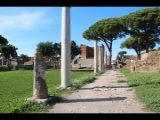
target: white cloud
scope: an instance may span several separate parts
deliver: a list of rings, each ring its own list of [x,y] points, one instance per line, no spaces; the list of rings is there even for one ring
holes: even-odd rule
[[[3,32],[9,30],[18,29],[22,30],[25,29],[35,29],[41,26],[49,24],[54,21],[53,20],[52,18],[48,19],[45,15],[48,13],[44,10],[36,11],[22,11],[18,12],[18,10],[16,13],[16,9],[14,12],[10,12],[10,9],[9,12],[5,12],[5,14],[0,14],[0,32]]]
[[[59,9],[61,8],[45,7],[0,7],[0,34],[8,40],[9,44],[11,44],[18,48],[17,52],[19,53],[30,54],[35,53],[35,50],[37,43],[45,37],[45,31],[47,34],[47,30],[51,30],[50,29],[50,27],[55,25],[58,23],[59,23],[60,16]],[[49,29],[45,29],[45,28],[49,28]]]

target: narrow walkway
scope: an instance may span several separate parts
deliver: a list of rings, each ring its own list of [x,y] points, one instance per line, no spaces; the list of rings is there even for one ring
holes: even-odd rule
[[[67,96],[65,100],[61,102],[54,105],[53,108],[48,111],[48,113],[150,113],[150,112],[146,110],[144,105],[139,102],[135,98],[134,89],[130,87],[128,87],[126,83],[120,83],[116,82],[119,80],[123,80],[125,79],[123,75],[117,69],[116,71],[112,70],[107,70],[107,72],[98,77],[99,78],[92,83],[91,83],[84,86],[73,93]]]

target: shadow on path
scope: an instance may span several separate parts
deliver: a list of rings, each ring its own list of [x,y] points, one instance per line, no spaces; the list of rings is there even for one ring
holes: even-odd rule
[[[106,101],[113,101],[124,100],[128,98],[126,97],[113,97],[111,98],[99,98],[85,99],[79,99],[69,100],[65,100],[61,103],[66,103],[79,102],[95,102],[99,101],[97,102]]]
[[[103,87],[98,87],[86,88],[79,88],[79,90],[88,90],[96,88],[132,88],[128,86],[101,86]]]

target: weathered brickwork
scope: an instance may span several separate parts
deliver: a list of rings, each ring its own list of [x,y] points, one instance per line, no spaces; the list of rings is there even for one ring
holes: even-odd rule
[[[81,58],[87,59],[90,58],[94,58],[94,47],[90,47],[83,44],[80,45],[82,53],[81,54]],[[97,46],[98,48],[98,59],[100,56],[100,50],[101,52],[100,48],[102,48],[102,51],[105,51],[103,44],[102,46]]]
[[[81,58],[85,58],[85,59],[89,58],[93,58],[94,56],[94,49],[95,48],[91,47],[81,44],[80,48],[81,47],[82,54],[81,52]]]

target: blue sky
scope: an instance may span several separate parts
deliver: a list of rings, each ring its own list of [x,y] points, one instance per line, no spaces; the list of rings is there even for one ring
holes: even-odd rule
[[[41,42],[44,42],[49,41],[54,43],[57,42],[57,43],[61,42],[61,7],[0,7],[0,34],[8,40],[10,45],[11,44],[18,48],[17,53],[18,51],[18,55],[23,54],[25,54],[31,57],[33,57],[36,52],[37,44]],[[111,7],[105,6],[107,7],[71,7],[71,40],[74,40],[80,47],[80,44],[84,44],[90,46],[90,47],[94,46],[94,41],[89,41],[83,38],[82,34],[86,30],[93,24],[98,21],[102,19],[113,17],[120,17],[136,11],[141,9],[148,8],[146,7]],[[123,49],[120,48],[120,44],[130,36],[126,36],[125,38],[114,40],[113,45],[112,59],[115,59],[118,52],[123,50],[127,51],[127,55],[136,55],[135,50]],[[104,42],[98,42],[98,45],[100,45]],[[108,52],[107,48],[105,46],[105,50]],[[160,46],[155,46],[158,47]]]

